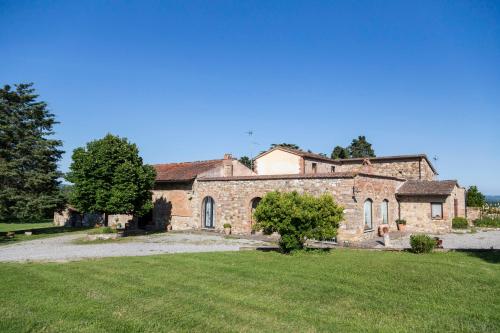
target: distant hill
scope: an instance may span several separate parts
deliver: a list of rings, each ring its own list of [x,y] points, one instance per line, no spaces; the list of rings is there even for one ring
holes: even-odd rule
[[[499,203],[500,201],[500,195],[486,195],[485,198],[486,196],[486,201],[489,203]]]

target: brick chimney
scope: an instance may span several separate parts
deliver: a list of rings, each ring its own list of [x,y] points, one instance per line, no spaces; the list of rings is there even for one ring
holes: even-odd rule
[[[225,155],[224,153],[223,166],[223,176],[225,177],[229,177],[233,176],[233,158],[231,154],[226,153]]]

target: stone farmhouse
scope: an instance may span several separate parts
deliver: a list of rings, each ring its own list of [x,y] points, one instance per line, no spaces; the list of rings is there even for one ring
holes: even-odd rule
[[[315,195],[329,192],[344,209],[344,220],[339,228],[338,241],[355,241],[373,237],[379,225],[386,225],[391,231],[397,228],[395,221],[400,218],[407,221],[406,229],[410,232],[443,233],[450,231],[452,218],[457,216],[466,217],[465,190],[454,180],[437,180],[437,171],[425,154],[364,158],[342,159],[334,160],[321,155],[281,147],[277,147],[255,157],[254,172],[226,153],[224,159],[155,165],[157,176],[153,193],[154,208],[151,215],[139,220],[139,227],[179,230],[198,230],[203,229],[221,231],[225,223],[231,223],[233,233],[248,234],[252,233],[252,212],[266,193],[274,190],[306,192]]]

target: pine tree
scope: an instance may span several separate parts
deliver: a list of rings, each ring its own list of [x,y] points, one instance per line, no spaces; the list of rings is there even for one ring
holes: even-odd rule
[[[35,220],[50,216],[54,210],[62,207],[64,200],[59,188],[61,174],[57,169],[57,163],[64,152],[60,149],[62,142],[53,138],[53,126],[57,123],[54,115],[50,113],[45,102],[39,100],[31,83],[15,85],[15,90],[7,85],[0,89],[0,220],[18,220],[22,221]]]
[[[351,144],[348,148],[350,157],[353,158],[374,157],[376,156],[371,144],[366,140],[365,136],[358,136],[358,138],[357,139],[353,139]]]

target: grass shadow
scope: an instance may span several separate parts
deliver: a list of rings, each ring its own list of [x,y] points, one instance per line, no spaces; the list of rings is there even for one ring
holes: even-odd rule
[[[466,254],[469,256],[481,259],[489,263],[496,264],[500,264],[500,250],[494,249],[463,249],[465,250],[460,249],[458,250],[454,250],[457,252],[461,252]]]

